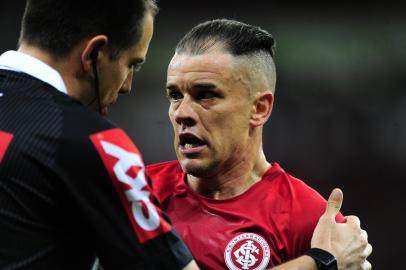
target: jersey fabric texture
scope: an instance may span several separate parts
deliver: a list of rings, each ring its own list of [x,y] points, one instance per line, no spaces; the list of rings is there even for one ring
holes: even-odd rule
[[[145,183],[143,163],[138,151],[124,132],[83,105],[78,101],[59,91],[50,85],[27,74],[8,70],[0,70],[0,269],[76,269],[90,269],[95,257],[99,257],[104,270],[113,269],[181,269],[192,260],[190,253],[159,208],[153,206],[149,187]]]
[[[301,181],[288,174],[276,163],[263,175],[262,179],[242,194],[227,200],[215,200],[198,195],[185,184],[185,174],[176,160],[147,166],[146,173],[152,180],[153,189],[163,209],[170,217],[176,229],[188,246],[201,269],[227,269],[238,270],[262,269],[275,266],[301,255],[309,248],[313,231],[326,206],[326,201],[314,190]],[[342,221],[341,215],[338,219]]]

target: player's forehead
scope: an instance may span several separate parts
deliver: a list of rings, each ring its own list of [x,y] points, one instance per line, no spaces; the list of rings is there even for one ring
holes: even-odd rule
[[[213,79],[221,81],[231,81],[239,71],[239,67],[234,60],[234,56],[227,52],[218,50],[216,51],[212,51],[201,54],[176,53],[173,57],[168,67],[167,80],[169,82],[174,82],[179,80],[202,79]]]

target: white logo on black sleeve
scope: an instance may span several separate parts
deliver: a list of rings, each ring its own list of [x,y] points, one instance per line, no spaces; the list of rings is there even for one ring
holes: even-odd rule
[[[145,177],[142,160],[140,156],[132,152],[128,152],[122,148],[106,141],[101,141],[101,144],[105,152],[118,159],[113,169],[116,176],[119,181],[127,185],[132,188],[126,190],[125,193],[127,199],[132,205],[132,211],[135,219],[139,226],[145,230],[150,231],[157,229],[160,224],[160,217],[155,207],[149,198],[150,194],[148,190],[144,190],[144,187],[148,185]],[[126,172],[133,166],[137,166],[140,168],[139,173],[134,177],[136,178],[130,177]],[[146,207],[147,213],[144,212],[143,203]]]
[[[243,233],[233,238],[228,244],[224,252],[224,256],[227,267],[231,270],[261,270],[266,269],[270,258],[270,249],[268,244],[264,238],[257,234],[253,233]]]

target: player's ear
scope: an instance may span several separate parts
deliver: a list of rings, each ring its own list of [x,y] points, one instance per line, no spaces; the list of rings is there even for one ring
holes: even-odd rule
[[[270,116],[273,108],[273,93],[270,91],[262,91],[264,92],[260,92],[256,93],[256,96],[254,100],[253,109],[251,114],[250,121],[251,126],[256,127],[264,125]]]
[[[92,72],[92,63],[93,61],[97,61],[97,59],[105,50],[107,46],[108,42],[108,37],[104,35],[97,35],[86,41],[85,45],[81,53],[81,60],[82,66],[85,72],[91,74]]]

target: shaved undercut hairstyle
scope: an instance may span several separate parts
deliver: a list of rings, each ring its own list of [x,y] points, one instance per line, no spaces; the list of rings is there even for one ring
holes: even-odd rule
[[[108,44],[111,58],[114,59],[122,52],[138,42],[142,35],[143,27],[143,19],[147,12],[155,16],[158,10],[155,0],[113,0],[109,1],[105,0],[101,1],[89,0],[27,0],[26,6],[22,22],[19,44],[24,43],[37,47],[48,52],[56,57],[62,57],[66,56],[83,40],[88,37],[101,34],[107,36],[109,40]]]
[[[180,54],[201,55],[217,49],[222,49],[234,56],[236,60],[247,66],[247,75],[254,85],[258,75],[262,74],[268,85],[269,89],[275,91],[276,75],[275,66],[273,58],[275,53],[275,41],[272,35],[265,30],[257,26],[250,25],[242,22],[226,19],[216,19],[199,24],[190,30],[179,42],[176,47],[176,53]],[[253,89],[253,93],[264,89]]]

